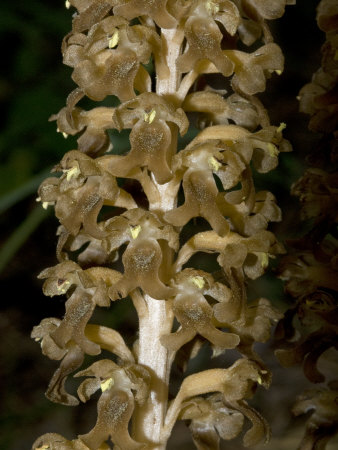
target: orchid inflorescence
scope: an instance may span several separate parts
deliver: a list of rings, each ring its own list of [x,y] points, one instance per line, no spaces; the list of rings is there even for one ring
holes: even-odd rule
[[[52,401],[73,406],[86,401],[97,391],[101,392],[97,405],[97,421],[92,429],[70,441],[54,432],[37,438],[33,449],[108,449],[111,442],[119,450],[165,449],[176,420],[187,420],[197,449],[219,449],[220,439],[232,439],[240,433],[246,417],[253,424],[243,437],[244,445],[253,445],[269,437],[269,427],[264,418],[248,404],[258,385],[269,386],[272,375],[254,349],[254,343],[269,340],[271,326],[282,317],[267,298],[247,301],[246,281],[258,278],[265,272],[270,259],[283,252],[283,247],[267,228],[270,221],[280,221],[281,215],[272,192],[255,190],[253,172],[266,173],[277,166],[279,152],[291,151],[290,144],[282,137],[285,124],[271,125],[266,110],[255,94],[265,91],[266,79],[283,71],[283,54],[273,40],[267,21],[281,17],[290,0],[68,0],[66,6],[75,8],[72,31],[64,38],[62,49],[64,63],[73,68],[72,78],[78,86],[68,97],[66,106],[52,118],[63,135],[78,135],[78,149],[69,151],[53,170],[61,175],[48,178],[40,185],[39,198],[45,208],[53,204],[59,221],[57,253],[58,264],[41,272],[46,296],[67,295],[64,319],[47,318],[34,328],[31,336],[40,342],[44,355],[61,362],[48,387],[46,395]],[[185,377],[175,398],[168,402],[170,368],[177,355],[185,353],[183,371],[205,342],[211,346],[214,356],[235,347],[241,356],[230,367],[205,370]],[[138,337],[130,349],[117,330],[89,322],[96,307],[106,307],[129,296],[132,300],[139,319]],[[214,272],[195,267],[194,256],[199,253],[213,255],[221,277]],[[110,130],[129,133],[130,150],[122,154],[110,140]],[[66,380],[73,372],[83,380],[78,389],[78,397],[67,392]],[[88,367],[77,372],[87,355],[97,357],[103,350],[111,352],[111,359],[97,359]],[[84,97],[102,104],[86,111],[78,105]],[[180,144],[188,133],[195,135],[188,144]],[[203,229],[191,226],[198,219]]]

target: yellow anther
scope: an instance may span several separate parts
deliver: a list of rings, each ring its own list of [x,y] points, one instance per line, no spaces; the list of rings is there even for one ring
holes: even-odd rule
[[[200,276],[190,277],[190,281],[194,284],[200,289],[202,289],[204,287],[205,283],[205,281],[203,277]]]
[[[296,96],[296,98],[299,102],[301,98],[301,96]]]
[[[68,136],[68,134],[64,132],[62,132],[63,137],[66,139]],[[61,133],[61,131],[57,126],[57,133]]]
[[[69,9],[71,5],[69,0],[66,0],[65,3],[65,5],[66,9]]]
[[[103,392],[111,388],[114,384],[114,380],[113,378],[109,378],[107,379],[101,383],[100,387],[101,387],[102,392]]]
[[[258,384],[262,385],[263,381],[261,377],[259,375],[257,379]]]
[[[279,152],[278,148],[273,144],[269,142],[267,145],[269,154],[273,157],[278,156]]]
[[[156,110],[152,110],[149,115],[149,124],[151,124],[155,118],[156,116]]]
[[[156,110],[153,109],[149,112],[151,113],[145,113],[144,116],[144,121],[149,123],[150,125],[153,122],[156,116]]]
[[[222,167],[222,165],[217,159],[212,156],[212,157],[209,158],[208,161],[209,166],[212,170],[217,171]]]
[[[48,206],[54,205],[53,204],[53,202],[42,202],[42,205],[43,209],[47,210]]]
[[[108,45],[108,47],[112,49],[116,47],[118,45],[119,39],[119,32],[120,31],[116,30],[113,35],[109,40]]]
[[[281,75],[283,71],[278,69],[274,71],[278,74],[276,75]]]
[[[130,227],[130,233],[133,239],[136,239],[138,236],[142,228],[140,225],[138,225],[134,227]]]
[[[71,284],[72,283],[68,280],[63,280],[65,281],[61,283],[61,284],[57,286],[57,290],[61,293],[59,294],[64,294],[68,289]]]
[[[209,13],[213,14],[217,14],[219,12],[219,8],[220,9],[218,4],[211,0],[208,0],[205,5]]]
[[[287,125],[283,122],[282,122],[277,129],[277,133],[280,133],[285,129]]]
[[[67,174],[66,177],[67,181],[72,180],[70,179],[74,177],[77,178],[80,173],[81,173],[79,168],[76,164],[75,166],[69,169],[62,171]]]
[[[45,450],[50,449],[50,446],[48,445],[44,445],[40,447],[36,447],[35,450]]]
[[[261,260],[261,265],[265,270],[266,266],[267,268],[269,264],[269,257],[268,253],[264,253],[262,252],[260,256]]]
[[[41,197],[38,197],[34,200],[37,202],[41,202]]]

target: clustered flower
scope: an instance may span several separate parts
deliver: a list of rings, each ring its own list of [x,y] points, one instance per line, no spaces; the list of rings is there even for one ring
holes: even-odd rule
[[[310,115],[309,129],[321,134],[321,139],[309,159],[312,165],[292,187],[292,193],[298,197],[301,205],[301,218],[311,224],[304,236],[290,242],[290,252],[283,260],[280,266],[280,276],[285,282],[286,291],[294,298],[295,302],[278,325],[276,335],[280,347],[276,352],[281,363],[286,367],[302,363],[305,376],[313,383],[327,383],[316,389],[312,389],[300,395],[292,410],[295,416],[313,411],[307,422],[304,436],[299,449],[325,448],[327,442],[338,433],[337,410],[337,386],[336,375],[328,372],[320,364],[320,358],[330,361],[338,347],[338,306],[337,301],[338,283],[337,196],[338,192],[337,151],[338,99],[337,95],[338,81],[338,8],[336,2],[329,0],[323,0],[318,4],[317,15],[318,26],[326,33],[326,41],[322,48],[322,66],[314,75],[311,82],[303,87],[300,92],[300,110]]]
[[[61,175],[48,178],[39,187],[39,198],[44,208],[53,205],[59,222],[57,252],[58,264],[41,272],[44,293],[49,296],[66,295],[65,314],[62,320],[55,318],[44,319],[32,332],[32,337],[41,343],[43,354],[61,363],[52,378],[46,394],[52,401],[72,405],[87,401],[96,391],[100,391],[97,407],[97,421],[92,430],[70,441],[54,433],[43,435],[33,445],[34,449],[107,449],[109,440],[120,450],[131,450],[165,444],[177,419],[188,421],[197,448],[219,449],[220,439],[232,439],[241,432],[246,417],[253,425],[244,435],[244,445],[252,445],[269,436],[269,425],[245,400],[253,396],[258,385],[269,386],[270,372],[254,350],[254,343],[269,340],[271,325],[282,317],[264,297],[248,303],[245,282],[262,276],[271,259],[285,250],[267,228],[270,221],[280,221],[281,215],[272,192],[255,190],[253,172],[265,173],[277,167],[279,152],[290,151],[290,144],[283,137],[284,123],[272,127],[264,108],[254,95],[265,90],[266,79],[283,71],[283,55],[273,40],[266,21],[280,17],[291,0],[68,0],[67,5],[76,8],[72,30],[64,39],[62,49],[64,63],[73,68],[72,77],[78,87],[68,97],[66,106],[52,118],[63,136],[79,134],[78,149],[69,151],[53,171]],[[204,342],[209,343],[215,355],[236,347],[241,356],[231,367],[204,371],[186,377],[165,415],[160,443],[141,442],[130,435],[130,424],[137,409],[138,417],[154,396],[155,376],[146,364],[140,363],[137,343],[130,349],[116,330],[90,323],[95,307],[109,307],[114,301],[123,301],[129,294],[139,314],[145,297],[154,302],[165,301],[173,324],[176,318],[179,327],[162,333],[159,340],[173,361],[178,351],[196,342],[194,356]],[[85,355],[99,358],[102,349],[110,351],[113,359],[98,359],[87,368],[76,373],[74,377],[86,377],[78,389],[78,398],[66,391],[66,379],[82,366]],[[213,255],[223,277],[221,282],[213,273],[194,267],[193,256],[201,252]],[[110,141],[108,130],[129,133],[130,149],[122,155]],[[173,66],[168,64],[169,45],[164,36],[166,32],[175,32],[174,40],[181,50]],[[230,79],[230,93],[214,88],[210,74],[219,74]],[[184,138],[194,120],[199,128],[195,137],[178,152],[178,133]],[[85,96],[93,101],[105,103],[87,111],[78,105]],[[162,85],[174,73],[179,85],[162,93]],[[190,225],[196,220],[204,224],[204,230],[192,234]],[[237,41],[248,47],[248,51],[238,50]],[[201,90],[197,80],[204,80]]]

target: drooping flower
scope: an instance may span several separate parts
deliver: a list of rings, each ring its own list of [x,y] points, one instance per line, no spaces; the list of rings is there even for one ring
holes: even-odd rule
[[[110,437],[113,443],[121,448],[128,450],[133,450],[144,448],[143,444],[137,442],[130,437],[128,427],[134,408],[135,401],[142,405],[148,396],[149,386],[149,375],[147,371],[144,367],[137,365],[128,366],[121,368],[111,360],[103,360],[96,362],[86,369],[76,374],[77,377],[87,376],[91,377],[82,382],[78,390],[79,398],[85,403],[100,388],[102,392],[97,405],[98,413],[97,422],[91,431],[79,437],[90,449],[98,449]]]
[[[208,295],[214,298],[219,296],[220,286],[216,286],[210,275],[202,271],[198,271],[190,269],[186,269],[175,277],[177,288],[177,293],[174,298],[172,308],[175,315],[180,324],[179,330],[175,332],[161,337],[162,344],[174,351],[192,339],[198,333],[217,347],[224,348],[234,348],[239,343],[240,339],[236,334],[220,331],[215,325],[213,315],[213,311],[205,295]],[[222,293],[229,295],[226,286],[223,286]]]
[[[103,238],[105,234],[99,226],[97,222],[98,215],[103,205],[120,206],[126,208],[135,207],[136,204],[130,194],[118,187],[115,177],[107,172],[103,171],[96,161],[90,157],[78,151],[74,150],[67,153],[55,170],[63,170],[63,175],[59,178],[47,178],[41,185],[39,189],[39,198],[44,205],[55,204],[55,213],[60,222],[71,234],[76,235],[79,231],[82,224],[85,231],[94,237],[99,238]]]

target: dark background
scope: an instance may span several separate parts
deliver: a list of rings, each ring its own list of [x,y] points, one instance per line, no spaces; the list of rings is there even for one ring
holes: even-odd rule
[[[74,138],[64,139],[56,130],[56,122],[48,122],[48,117],[63,107],[67,95],[74,88],[70,69],[62,65],[60,47],[62,38],[70,29],[72,12],[65,9],[63,0],[48,4],[40,0],[5,2],[0,3],[0,27],[2,68],[0,78],[1,126],[0,139],[0,270],[1,292],[0,315],[0,399],[0,449],[17,450],[29,449],[36,437],[45,432],[60,432],[70,439],[77,433],[86,433],[95,419],[95,402],[75,408],[52,404],[43,395],[56,364],[41,355],[40,346],[30,339],[30,331],[42,318],[52,316],[61,317],[64,312],[64,298],[44,298],[37,275],[42,269],[56,263],[55,253],[57,220],[53,216],[51,207],[46,212],[35,202],[37,186],[66,151],[76,147]],[[316,26],[315,15],[316,0],[299,0],[297,5],[287,7],[285,17],[271,25],[276,42],[281,46],[286,58],[284,73],[268,80],[268,90],[260,97],[270,113],[272,125],[287,122],[286,137],[293,142],[294,154],[281,155],[280,167],[272,174],[265,176],[265,187],[275,194],[283,210],[284,221],[273,228],[281,240],[299,233],[297,201],[289,196],[290,185],[304,171],[303,158],[315,143],[314,137],[307,131],[307,117],[298,113],[297,97],[300,88],[311,79],[311,75],[320,65],[320,47],[325,38]],[[276,438],[266,449],[294,449],[301,435],[303,419],[293,420],[288,411],[295,397],[305,386],[304,378],[300,370],[280,370],[270,348],[268,344],[260,349],[275,374],[273,385],[269,393],[258,392],[255,403],[272,424]],[[110,311],[98,312],[95,318],[117,328],[122,326],[130,341],[135,331],[135,316],[128,302],[114,304]],[[281,283],[269,274],[251,287],[253,295],[267,295],[276,305],[285,309],[290,300],[285,297]],[[193,449],[182,423],[171,440],[169,448]],[[196,363],[196,368],[208,361],[210,354],[204,350]],[[240,442],[223,444],[226,449],[241,449]]]

